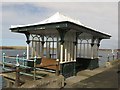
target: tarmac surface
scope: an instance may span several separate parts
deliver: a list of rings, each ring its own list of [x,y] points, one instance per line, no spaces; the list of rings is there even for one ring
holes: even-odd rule
[[[120,63],[118,64],[116,64],[104,71],[98,74],[97,74],[85,79],[78,82],[70,85],[66,85],[65,88],[120,88]],[[80,79],[80,74],[79,77]]]

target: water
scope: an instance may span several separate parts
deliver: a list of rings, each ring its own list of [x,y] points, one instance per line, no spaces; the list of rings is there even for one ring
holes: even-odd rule
[[[99,61],[99,65],[100,67],[104,67],[106,63],[108,60],[108,53],[109,55],[109,61],[113,61],[111,60],[115,59],[113,60],[117,59],[117,52],[114,52],[114,59],[113,57],[113,53],[110,51],[99,51],[99,57],[100,55]]]
[[[99,56],[101,56],[99,59],[99,66],[101,67],[105,66],[105,62],[107,62],[108,58],[107,57],[109,53],[110,58],[109,59],[110,61],[113,60],[113,56],[112,52],[108,51],[99,51]],[[6,49],[8,50],[0,50],[0,55],[2,55],[2,53],[6,53],[7,56],[16,56],[18,53],[21,57],[25,51],[26,54],[26,50],[12,50]],[[2,82],[4,84],[3,86],[4,88],[5,83],[4,79],[3,81],[1,76],[0,78],[0,90],[2,87]],[[2,56],[0,56],[0,62],[2,62]],[[116,52],[114,53],[115,55],[115,60],[116,58]],[[2,68],[0,68],[0,73],[2,70]],[[9,59],[8,61],[10,61]]]
[[[20,56],[23,55],[24,51],[26,54],[26,50],[12,50],[8,49],[6,50],[0,50],[0,56],[1,54],[0,58],[0,62],[2,62],[2,53],[6,53],[7,56],[16,56],[18,53]],[[0,90],[1,90],[2,87],[5,87],[5,81],[0,75]],[[0,67],[0,72],[2,72],[2,67]],[[8,61],[10,61],[9,59]]]

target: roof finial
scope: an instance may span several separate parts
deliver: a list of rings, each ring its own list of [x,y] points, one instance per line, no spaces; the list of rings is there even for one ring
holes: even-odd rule
[[[54,13],[59,15],[61,13],[59,12]]]

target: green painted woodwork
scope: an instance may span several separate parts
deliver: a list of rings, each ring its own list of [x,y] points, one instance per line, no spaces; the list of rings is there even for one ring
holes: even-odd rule
[[[78,25],[74,23],[68,21],[65,21],[61,22],[51,23],[45,24],[35,25],[22,27],[12,28],[9,29],[13,32],[24,33],[27,31],[29,32],[35,30],[33,31],[38,31],[42,30],[40,31],[50,29],[63,28],[67,28],[75,30],[77,32],[85,32],[90,34],[96,37],[103,39],[110,39],[111,36],[100,32],[94,30],[80,25]]]
[[[76,74],[75,69],[75,64],[76,66],[75,62],[67,62],[69,63],[65,63],[61,64],[61,74],[66,78],[72,76],[74,76]]]
[[[30,67],[34,67],[34,58],[30,58],[30,60],[33,60],[33,62],[31,61],[27,61],[27,66]],[[42,60],[42,58],[36,58],[36,64],[40,64]]]
[[[76,70],[79,71],[85,69],[90,69],[91,70],[99,67],[99,63],[97,58],[93,59],[87,58],[77,58],[76,61]]]

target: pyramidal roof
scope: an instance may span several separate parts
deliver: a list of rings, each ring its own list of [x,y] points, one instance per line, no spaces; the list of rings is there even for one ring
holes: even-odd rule
[[[91,30],[101,32],[91,27],[87,26],[83,24],[78,20],[73,19],[67,16],[61,14],[61,13],[58,12],[56,13],[52,16],[44,20],[37,23],[30,24],[22,25],[11,25],[10,29],[11,28],[23,27],[30,26],[31,26],[43,24],[46,24],[58,22],[68,21],[74,23],[85,27],[88,28],[93,29]],[[104,33],[110,35],[110,34],[103,32],[100,33]]]
[[[40,22],[42,24],[49,23],[58,22],[67,21],[71,22],[81,25],[83,24],[77,20],[73,19],[61,14],[61,13],[58,12],[56,13],[52,16],[45,20]]]
[[[67,21],[72,22],[76,24],[84,26],[83,25],[80,21],[79,21],[66,16],[61,14],[61,13],[58,12],[56,13],[52,16],[40,22],[31,24],[21,25],[11,25],[11,28],[22,27],[34,25],[45,24],[58,22]]]

